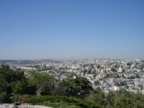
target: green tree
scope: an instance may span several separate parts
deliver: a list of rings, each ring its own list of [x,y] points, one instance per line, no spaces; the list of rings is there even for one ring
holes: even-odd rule
[[[55,88],[55,82],[56,82],[54,77],[45,73],[41,73],[33,71],[31,71],[27,74],[29,74],[28,80],[28,84],[30,84],[27,86],[32,87],[36,90],[35,92],[37,96],[40,96],[42,94],[46,95],[47,94],[51,94]]]
[[[25,85],[24,84],[25,81],[26,83],[25,75],[24,77],[24,73],[23,71],[18,69],[18,70],[9,69],[11,68],[7,65],[2,65],[0,68],[0,97],[5,100],[8,101],[9,101],[9,98],[14,96],[14,95],[18,93],[19,94],[23,94]],[[23,87],[21,86],[20,85],[20,84],[23,85]],[[4,99],[5,98],[7,99]]]
[[[98,103],[101,107],[106,107],[107,103],[106,96],[104,92],[99,88],[98,88],[95,90],[91,91],[90,95],[86,97],[86,100],[90,102],[94,102]]]
[[[92,85],[86,78],[82,77],[76,77],[75,79],[71,77],[69,78],[63,79],[60,84],[63,95],[70,96],[80,97],[84,97],[89,94],[92,89]]]

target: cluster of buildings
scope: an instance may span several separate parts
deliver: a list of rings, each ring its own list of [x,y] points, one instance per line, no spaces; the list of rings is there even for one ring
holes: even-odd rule
[[[46,61],[41,63],[25,65],[26,66],[19,66],[16,68],[20,68],[26,70],[36,70],[54,75],[57,79],[62,79],[67,77],[70,76],[74,78],[77,76],[81,76],[87,78],[92,84],[94,89],[98,88],[98,87],[105,91],[103,92],[116,91],[121,89],[125,89],[128,91],[137,93],[139,92],[144,94],[144,60],[137,60],[139,59],[133,60],[122,60],[102,59],[85,59],[83,60],[66,60],[56,61],[46,62]]]

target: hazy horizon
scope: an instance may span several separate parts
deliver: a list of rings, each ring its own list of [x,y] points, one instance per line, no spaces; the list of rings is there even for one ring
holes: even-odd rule
[[[137,58],[144,59],[144,0],[122,0],[120,1],[112,0],[106,1],[108,0],[99,1],[101,0],[70,0],[54,0],[56,1],[48,0],[22,0],[24,1],[16,0],[0,0],[0,60],[8,59],[10,60],[33,59],[71,59],[94,58],[101,58],[124,59],[133,59]]]

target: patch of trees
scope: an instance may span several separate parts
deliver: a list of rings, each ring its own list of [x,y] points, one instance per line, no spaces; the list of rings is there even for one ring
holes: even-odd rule
[[[51,106],[55,108],[144,108],[144,95],[139,93],[138,94],[127,92],[126,90],[122,90],[114,92],[111,92],[106,94],[100,89],[93,90],[92,85],[87,79],[82,77],[78,76],[75,78],[71,77],[61,80],[56,79],[55,77],[46,73],[42,73],[34,71],[25,72],[21,70],[17,69],[16,70],[10,69],[10,67],[6,65],[2,65],[0,68],[0,101],[3,102],[25,102],[33,104],[37,104]]]
[[[69,96],[80,97],[84,97],[89,94],[89,93],[92,89],[92,85],[91,84],[86,78],[82,77],[75,77],[77,78],[69,77],[65,79],[61,80],[59,80],[55,79],[55,77],[46,73],[42,73],[34,71],[25,72],[21,70],[16,70],[10,69],[10,67],[6,65],[2,65],[0,68],[0,98],[1,102],[7,102],[18,101],[22,100],[24,95],[45,96],[43,95],[58,95]]]

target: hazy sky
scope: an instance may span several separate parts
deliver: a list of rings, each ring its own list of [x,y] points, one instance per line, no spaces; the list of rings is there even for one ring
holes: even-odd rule
[[[137,57],[140,58],[144,58],[144,0],[0,0],[0,59],[34,59],[59,58],[57,59],[66,58],[133,58]]]

